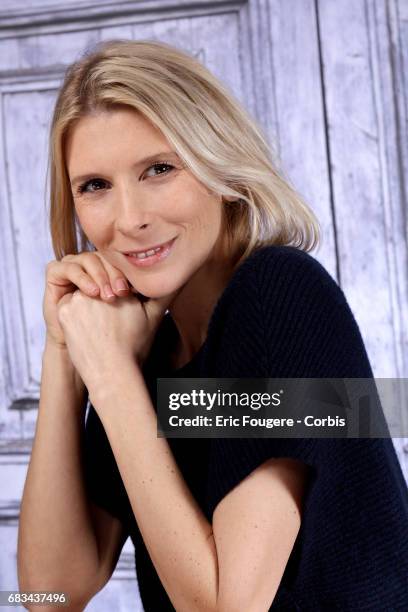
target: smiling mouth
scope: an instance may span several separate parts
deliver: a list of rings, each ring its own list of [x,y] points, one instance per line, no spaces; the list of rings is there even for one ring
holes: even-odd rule
[[[140,266],[147,266],[153,264],[162,260],[166,258],[170,253],[177,236],[171,240],[167,242],[157,246],[149,249],[145,251],[139,251],[124,253],[124,255],[129,262],[133,265]]]
[[[123,253],[127,256],[132,257],[136,257],[142,259],[144,259],[153,255],[158,252],[163,250],[173,242],[176,239],[174,238],[169,241],[153,246],[143,250],[129,252]]]

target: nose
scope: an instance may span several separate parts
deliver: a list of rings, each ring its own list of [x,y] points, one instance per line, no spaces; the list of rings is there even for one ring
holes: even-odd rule
[[[123,185],[117,189],[117,196],[115,199],[115,225],[117,230],[122,233],[128,234],[137,229],[143,229],[150,225],[152,220],[152,212],[151,208],[146,200],[145,195],[144,197],[129,185]]]

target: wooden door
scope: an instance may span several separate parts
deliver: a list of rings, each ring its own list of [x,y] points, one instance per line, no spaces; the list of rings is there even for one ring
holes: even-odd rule
[[[408,377],[408,319],[406,181],[408,165],[406,108],[408,56],[408,0],[216,0],[148,0],[144,1],[76,0],[3,0],[0,10],[0,302],[2,316],[0,330],[0,549],[0,589],[16,589],[16,539],[20,500],[36,422],[44,333],[42,302],[46,262],[54,258],[51,248],[46,208],[47,135],[54,101],[65,67],[80,56],[83,50],[100,40],[118,38],[161,40],[194,53],[232,90],[258,120],[280,156],[288,175],[316,212],[323,226],[323,245],[314,256],[321,261],[344,290],[360,326],[376,377]],[[111,581],[89,605],[86,610],[142,610],[134,570],[133,550],[128,540]],[[408,475],[407,439],[394,439],[403,471]],[[408,430],[407,405],[402,405],[399,418]]]

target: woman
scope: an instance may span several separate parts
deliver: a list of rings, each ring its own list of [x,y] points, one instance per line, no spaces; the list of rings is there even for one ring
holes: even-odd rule
[[[407,606],[408,496],[391,440],[257,438],[176,439],[157,437],[155,390],[157,377],[373,377],[356,321],[339,286],[308,252],[318,243],[318,224],[313,214],[276,169],[260,129],[221,84],[193,58],[165,44],[146,41],[112,41],[101,45],[69,68],[57,100],[51,130],[51,228],[56,261],[48,263],[43,315],[47,325],[37,429],[22,502],[18,554],[20,587],[24,590],[43,588],[67,592],[73,610],[80,610],[109,580],[128,534],[134,542],[140,592],[145,611],[373,610],[400,609]],[[84,411],[89,396],[90,406],[84,428]]]

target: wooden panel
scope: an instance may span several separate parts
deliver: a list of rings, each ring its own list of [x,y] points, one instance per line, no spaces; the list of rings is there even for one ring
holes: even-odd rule
[[[360,0],[351,4],[342,0],[319,2],[319,19],[322,42],[323,66],[326,97],[330,159],[336,222],[341,284],[360,323],[375,373],[379,377],[390,377],[399,375],[399,369],[393,323],[394,315],[390,283],[393,272],[389,262],[390,240],[385,221],[386,196],[384,192],[383,179],[387,171],[382,164],[382,157],[385,144],[378,111],[379,101],[373,78],[373,65],[376,61],[370,39],[365,2]]]
[[[9,366],[6,349],[5,325],[4,306],[0,300],[0,412],[2,406],[8,406],[10,398],[9,382],[10,378]],[[2,275],[2,269],[0,265],[0,283],[3,284]]]
[[[32,34],[39,35],[62,32],[83,30],[98,29],[105,25],[114,26],[126,26],[134,23],[159,21],[187,16],[214,15],[238,10],[245,0],[124,0],[113,3],[109,0],[89,0],[85,3],[70,0],[70,6],[60,2],[50,3],[46,6],[38,5],[36,0],[36,6],[17,5],[10,10],[0,10],[0,38],[14,39],[20,37],[25,37]]]
[[[381,69],[390,71],[388,82],[392,79],[391,91],[387,90],[389,96],[384,105],[384,113],[396,106],[396,111],[393,123],[388,114],[385,132],[389,139],[388,172],[392,173],[389,187],[391,196],[392,209],[391,213],[394,250],[394,264],[398,283],[394,283],[395,307],[399,315],[396,319],[396,331],[400,360],[402,364],[403,377],[408,378],[408,211],[408,188],[407,184],[408,170],[408,2],[404,0],[390,0],[382,9],[381,15],[382,35],[385,40],[380,39],[382,52],[380,62]],[[408,484],[408,438],[393,440]],[[408,401],[402,405],[402,415],[403,429],[407,432],[408,418]],[[382,33],[388,25],[388,37]],[[397,204],[400,199],[400,208]],[[387,123],[391,120],[391,126]],[[386,56],[388,51],[388,61]]]
[[[0,200],[2,304],[5,325],[0,331],[2,366],[0,373],[0,477],[0,525],[0,544],[6,552],[0,564],[0,576],[10,581],[2,588],[13,588],[15,577],[15,543],[20,496],[35,427],[44,326],[41,317],[44,264],[53,257],[44,212],[44,179],[46,134],[52,103],[66,65],[99,40],[115,38],[158,39],[195,53],[232,90],[259,122],[281,157],[284,169],[320,218],[323,228],[323,246],[315,255],[344,288],[361,328],[377,376],[407,376],[408,335],[406,187],[404,180],[408,169],[407,142],[408,8],[406,0],[261,0],[146,0],[142,1],[80,0],[32,0],[29,8],[24,0],[4,0],[0,12]],[[128,539],[111,582],[91,602],[86,610],[142,610],[135,577],[132,544]],[[398,455],[408,477],[408,440],[395,440]],[[408,412],[401,406],[401,420]],[[14,400],[14,410],[6,409]]]
[[[19,298],[22,304],[25,333],[25,351],[28,362],[28,387],[25,391],[39,387],[41,364],[38,358],[42,351],[44,341],[45,327],[42,312],[42,300],[44,289],[44,272],[46,264],[52,258],[52,253],[44,199],[47,162],[47,142],[50,117],[55,98],[55,92],[45,91],[30,91],[4,94],[5,140],[7,155],[6,163],[8,171],[9,201],[11,212],[12,229],[19,286]]]
[[[329,150],[336,222],[341,284],[360,325],[376,377],[407,377],[408,314],[406,192],[404,165],[406,161],[406,90],[401,89],[399,77],[403,72],[400,62],[401,48],[400,24],[396,2],[358,0],[351,4],[343,0],[326,0],[318,3],[318,16],[322,46],[325,99],[328,121]],[[408,482],[408,441],[398,437],[393,441]],[[401,430],[406,432],[408,413],[406,402],[402,402],[400,416]]]
[[[32,82],[37,81],[40,75],[46,74],[51,71],[58,72],[60,78],[66,66],[78,58],[81,52],[98,41],[98,30],[71,32],[56,34],[50,34],[45,37],[41,37],[37,35],[11,39],[0,39],[0,75],[4,81],[7,75],[15,75],[21,83],[24,76],[31,77]]]
[[[2,352],[6,354],[5,359],[7,363],[9,379],[5,390],[7,402],[13,399],[14,391],[23,388],[27,379],[27,364],[24,354],[24,328],[22,314],[22,306],[19,294],[18,278],[16,272],[17,268],[16,253],[14,245],[12,214],[9,198],[9,186],[7,174],[7,154],[4,140],[5,136],[5,121],[3,100],[0,96],[0,198],[1,202],[0,213],[1,238],[0,243],[0,261],[2,284],[0,288],[4,329],[4,344]],[[7,407],[1,405],[0,410]]]
[[[18,586],[16,566],[17,558],[17,526],[9,524],[0,524],[0,546],[1,550],[0,561],[0,588],[3,590],[19,590]],[[25,609],[21,606],[13,606],[13,610],[24,612]]]
[[[238,18],[236,13],[222,15],[210,16],[161,21],[150,24],[138,24],[132,27],[132,38],[137,39],[147,39],[162,41],[193,54],[221,79],[240,100],[244,103],[240,66],[240,54],[239,50],[240,36]],[[104,37],[109,38],[110,29],[103,29]],[[219,41],[222,39],[226,41],[220,49]]]
[[[270,4],[270,36],[273,61],[273,83],[269,90],[269,95],[275,98],[277,109],[277,133],[280,152],[284,166],[291,180],[316,214],[322,226],[322,240],[321,247],[313,253],[337,281],[337,266],[329,172],[328,167],[324,109],[320,69],[319,44],[314,0],[306,0],[296,4],[295,10],[292,2],[280,0]]]

